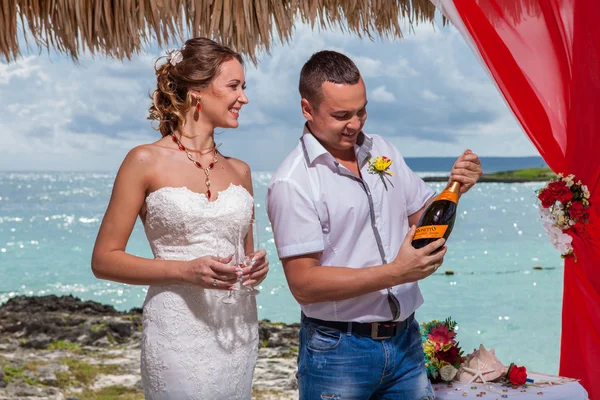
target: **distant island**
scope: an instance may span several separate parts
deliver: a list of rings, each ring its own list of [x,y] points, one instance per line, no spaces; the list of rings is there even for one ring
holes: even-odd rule
[[[511,171],[503,171],[482,175],[478,182],[484,182],[491,183],[489,182],[504,183],[520,183],[542,181],[546,181],[557,175],[549,168],[544,166],[540,168],[528,168]],[[439,177],[427,177],[421,178],[427,182],[444,182],[448,181],[448,176],[441,176]]]

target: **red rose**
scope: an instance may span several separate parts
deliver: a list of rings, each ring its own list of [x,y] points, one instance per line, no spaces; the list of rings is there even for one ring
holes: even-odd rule
[[[552,196],[555,200],[559,200],[561,203],[565,204],[573,198],[573,195],[569,187],[566,186],[564,182],[560,181],[555,181],[548,184],[548,189]]]
[[[447,351],[439,351],[435,353],[435,357],[439,359],[447,362],[450,364],[454,364],[460,357],[460,353],[459,349],[455,346],[453,346]]]
[[[519,386],[524,385],[526,382],[527,376],[527,372],[525,367],[519,367],[515,365],[513,365],[509,368],[508,377],[508,381],[514,385]]]
[[[548,189],[544,189],[539,193],[538,197],[540,200],[544,208],[548,208],[552,206],[556,200],[552,194]]]
[[[571,191],[569,190],[562,192],[559,197],[559,201],[563,204],[566,204],[573,199],[573,195]]]
[[[573,219],[577,219],[581,217],[585,214],[585,209],[583,205],[580,201],[573,201],[570,206],[569,209],[569,216]]]
[[[560,181],[553,181],[548,184],[548,188],[551,192],[555,192],[559,191],[564,187],[566,187],[566,185],[563,181],[559,180]]]

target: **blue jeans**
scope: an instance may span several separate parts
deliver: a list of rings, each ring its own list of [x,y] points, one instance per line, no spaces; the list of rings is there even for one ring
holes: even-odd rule
[[[299,338],[298,370],[297,375],[299,386],[300,400],[414,400],[435,399],[434,393],[426,374],[419,325],[414,319],[409,327],[390,339],[374,340],[369,337],[325,327],[306,321],[302,322]]]

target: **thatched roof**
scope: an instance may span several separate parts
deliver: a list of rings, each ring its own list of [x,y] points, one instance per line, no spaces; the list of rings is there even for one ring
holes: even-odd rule
[[[9,62],[15,59],[20,53],[19,49],[26,31],[33,37],[39,49],[54,49],[75,59],[86,49],[95,54],[101,54],[120,59],[129,58],[143,49],[149,43],[154,40],[160,45],[184,41],[184,35],[189,37],[204,36],[211,37],[240,51],[254,60],[257,51],[268,50],[273,40],[278,39],[285,43],[291,38],[294,23],[297,19],[315,26],[326,29],[334,25],[343,27],[360,36],[373,36],[378,34],[387,37],[402,37],[398,18],[403,17],[411,24],[433,20],[435,9],[430,0],[0,0],[0,53]]]

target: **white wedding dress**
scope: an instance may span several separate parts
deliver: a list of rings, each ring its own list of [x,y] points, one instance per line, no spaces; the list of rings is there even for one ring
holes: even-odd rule
[[[191,285],[149,286],[143,310],[143,335],[141,357],[141,371],[146,400],[219,399],[234,399],[247,400],[251,398],[253,372],[258,350],[258,328],[256,302],[254,296],[244,297],[235,304],[225,304],[220,301],[229,291],[207,289]],[[234,248],[238,243],[239,229],[245,235],[252,216],[253,198],[245,188],[233,184],[220,193],[214,202],[209,202],[205,195],[192,192],[186,188],[162,188],[150,194],[146,200],[147,212],[144,226],[155,259],[189,260],[204,256],[226,257],[234,253]]]

